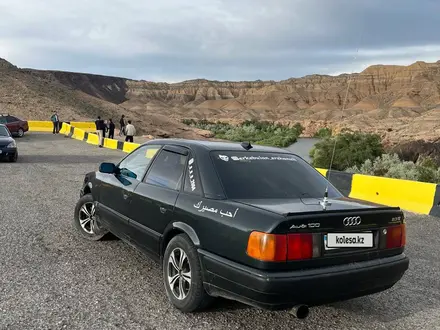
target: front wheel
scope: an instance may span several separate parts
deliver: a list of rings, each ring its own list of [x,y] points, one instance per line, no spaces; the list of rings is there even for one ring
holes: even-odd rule
[[[165,251],[163,261],[163,277],[167,295],[172,304],[178,309],[183,312],[194,312],[207,307],[213,300],[206,292],[203,286],[201,267],[197,252],[192,242],[186,234],[179,234],[170,241]]]
[[[18,131],[18,135],[19,137],[23,137],[24,135],[24,131],[21,127]]]
[[[107,235],[109,231],[104,228],[100,225],[98,217],[96,213],[95,203],[91,194],[86,194],[78,201],[75,208],[75,212],[73,222],[75,229],[85,238],[89,240],[97,241],[103,239]]]

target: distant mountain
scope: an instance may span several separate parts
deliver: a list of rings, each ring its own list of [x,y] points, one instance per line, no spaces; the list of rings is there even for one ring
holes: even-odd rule
[[[311,135],[319,128],[327,126],[337,129],[344,127],[380,133],[386,141],[394,142],[415,139],[436,140],[440,135],[440,61],[433,63],[417,62],[409,66],[375,65],[369,67],[360,73],[335,76],[321,75],[312,75],[280,81],[211,81],[204,79],[196,79],[172,84],[133,80],[117,77],[58,71],[45,71],[30,69],[18,69],[10,64],[5,66],[1,60],[0,67],[8,67],[9,80],[5,81],[4,74],[0,74],[0,105],[10,110],[26,108],[28,117],[37,116],[47,109],[61,107],[68,118],[78,116],[93,118],[101,111],[116,116],[123,112],[134,118],[138,118],[146,128],[152,116],[159,116],[181,127],[177,120],[184,118],[237,121],[251,118],[287,122],[301,122],[306,128],[306,133]],[[345,107],[341,112],[349,81],[350,86]],[[158,128],[167,131],[166,122],[161,122]],[[28,86],[15,94],[13,88]]]

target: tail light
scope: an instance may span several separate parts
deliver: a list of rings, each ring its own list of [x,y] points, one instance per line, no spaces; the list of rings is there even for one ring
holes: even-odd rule
[[[269,234],[255,231],[250,234],[248,242],[247,250],[247,254],[252,257],[259,260],[264,261],[285,261],[287,253],[287,244],[286,235]]]
[[[253,231],[249,237],[247,248],[247,254],[251,257],[263,261],[268,261],[279,262],[293,260],[300,260],[309,259],[317,256],[319,250],[314,243],[318,241],[313,239],[313,234],[306,233],[284,234],[269,234],[261,232]]]
[[[400,224],[400,225],[388,227],[387,229],[386,240],[386,248],[388,249],[404,247],[406,244],[406,225],[404,224]]]
[[[301,233],[297,234],[287,234],[288,240],[288,250],[287,259],[289,260],[308,259],[313,257],[313,234],[304,234]]]

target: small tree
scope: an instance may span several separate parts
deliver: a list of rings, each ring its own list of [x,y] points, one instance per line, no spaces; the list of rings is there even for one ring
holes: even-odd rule
[[[344,132],[333,137],[328,137],[317,143],[315,145],[310,152],[310,156],[312,160],[312,165],[316,167],[325,168],[329,168],[334,148],[334,157],[332,167],[333,170],[343,171],[348,168],[355,166],[359,167],[367,161],[368,159],[373,160],[377,157],[381,156],[384,152],[380,137],[379,135],[357,132]]]
[[[315,132],[314,137],[319,138],[328,138],[332,136],[332,129],[330,128],[324,127],[326,128],[321,128],[317,131]]]

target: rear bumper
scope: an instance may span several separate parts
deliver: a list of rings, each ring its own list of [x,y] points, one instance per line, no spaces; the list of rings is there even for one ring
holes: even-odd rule
[[[402,278],[409,266],[409,259],[403,254],[385,258],[317,269],[283,272],[268,272],[257,270],[235,263],[202,250],[199,250],[204,276],[205,287],[208,293],[214,296],[220,296],[243,302],[250,305],[267,309],[288,308],[297,304],[306,304],[310,306],[315,306],[358,297],[383,291],[391,287]]]

